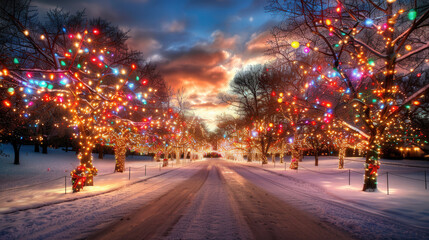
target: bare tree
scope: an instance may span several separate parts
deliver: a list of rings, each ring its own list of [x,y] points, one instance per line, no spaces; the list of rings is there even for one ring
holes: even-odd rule
[[[264,66],[252,66],[248,69],[237,73],[230,85],[231,89],[229,93],[220,96],[221,100],[235,107],[238,115],[245,120],[245,126],[249,127],[252,131],[251,139],[257,143],[254,145],[258,150],[261,155],[263,164],[267,164],[267,155],[272,144],[276,138],[276,134],[274,126],[276,118],[276,101],[272,98],[272,94],[275,90],[275,88],[280,81],[280,77],[274,72]]]

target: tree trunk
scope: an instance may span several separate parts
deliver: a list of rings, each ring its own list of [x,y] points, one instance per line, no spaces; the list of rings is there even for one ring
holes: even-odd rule
[[[252,155],[251,148],[250,148],[247,154],[247,162],[252,162],[253,158],[252,160]]]
[[[176,164],[180,164],[180,151],[176,150],[175,154],[176,160]]]
[[[300,149],[299,152],[299,159],[298,157],[300,163],[301,161],[302,163],[303,157],[303,150]]]
[[[20,154],[19,156],[20,151],[21,143],[20,143],[16,141],[13,141],[11,142],[14,150],[14,163],[15,165],[19,165],[20,163]]]
[[[160,162],[158,161],[160,161],[160,154],[159,150],[156,150],[154,157],[154,161]]]
[[[319,158],[318,160],[319,153],[317,149],[315,150],[314,150],[315,164],[315,166],[318,166],[318,162]]]
[[[298,169],[300,156],[301,150],[300,152],[299,147],[297,143],[293,143],[292,149],[291,152],[291,159],[290,168],[293,169]]]
[[[124,172],[125,168],[126,153],[127,151],[126,146],[122,144],[118,145],[117,145],[115,149],[115,172]]]
[[[170,159],[169,156],[169,150],[167,149],[165,149],[164,154],[165,154],[164,158],[168,160]]]
[[[344,160],[346,152],[346,150],[347,148],[341,144],[339,150],[339,163],[338,167],[339,169],[343,169],[344,167]]]
[[[104,157],[104,149],[103,145],[99,144],[98,147],[98,159],[103,159]]]
[[[280,155],[280,163],[284,163],[284,155],[282,152]]]
[[[92,186],[94,185],[93,178],[95,174],[96,176],[96,171],[93,165],[93,161],[92,152],[94,146],[92,142],[92,137],[84,136],[80,139],[80,144],[81,148],[79,151],[78,157],[80,160],[80,165],[81,165],[85,166],[89,173],[87,174],[85,184],[87,186]]]
[[[68,136],[66,136],[65,141],[65,152],[68,152],[69,141]]]
[[[40,152],[40,146],[39,148],[40,145],[38,141],[36,141],[34,147],[34,152]]]
[[[381,147],[376,139],[376,135],[370,137],[369,144],[369,148],[367,151],[367,153],[365,165],[365,171],[364,180],[363,191],[375,191],[377,188],[377,180],[379,164],[379,152]]]
[[[48,152],[48,137],[44,135],[43,137],[42,148],[42,152],[43,154],[47,154]]]
[[[262,153],[261,156],[262,165],[263,164],[267,164],[268,162],[268,160],[267,155]]]

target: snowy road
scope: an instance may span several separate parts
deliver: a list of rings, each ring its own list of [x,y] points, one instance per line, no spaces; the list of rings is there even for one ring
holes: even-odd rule
[[[284,202],[246,180],[228,167],[230,163],[223,161],[205,161],[206,165],[189,179],[180,184],[171,191],[145,205],[139,210],[102,230],[90,239],[138,239],[162,238],[173,239],[319,239],[350,239],[349,235],[342,231]]]
[[[7,213],[0,215],[0,239],[183,239],[374,239],[429,239],[429,230],[397,219],[367,205],[345,199],[331,193],[327,189],[308,180],[297,178],[298,173],[272,170],[241,163],[214,159],[200,161],[150,177],[144,177],[131,184],[93,196],[88,196],[84,193],[73,194],[77,199],[67,199],[38,207]]]

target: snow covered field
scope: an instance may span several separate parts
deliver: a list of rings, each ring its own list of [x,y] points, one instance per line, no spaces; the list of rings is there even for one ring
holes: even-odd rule
[[[83,192],[71,193],[69,173],[78,163],[74,152],[49,149],[49,154],[33,153],[33,146],[24,146],[21,150],[21,166],[14,166],[11,146],[3,145],[4,150],[12,156],[8,158],[0,157],[0,239],[77,239],[84,238],[103,229],[137,209],[149,201],[153,201],[193,175],[207,165],[207,161],[169,165],[160,169],[159,163],[142,156],[128,157],[126,163],[127,170],[131,165],[131,181],[128,172],[114,174],[114,156],[108,155],[101,161],[94,156],[94,164],[99,170],[99,175],[95,179],[95,187],[85,187]],[[229,161],[222,168],[221,174],[226,179],[233,177],[239,179],[238,175],[282,200],[314,216],[322,221],[332,224],[351,233],[355,237],[363,239],[369,237],[383,239],[422,239],[429,237],[429,190],[425,190],[424,172],[429,173],[429,162],[421,161],[394,161],[382,160],[379,175],[379,191],[372,193],[362,192],[363,158],[346,158],[345,169],[341,170],[337,169],[338,161],[336,157],[321,157],[318,167],[314,167],[314,157],[305,157],[298,171],[290,170],[278,162],[262,166],[257,161],[253,163]],[[184,216],[174,227],[169,238],[177,237],[208,236],[200,231],[236,228],[228,208],[219,208],[219,201],[228,201],[218,179],[211,173]],[[66,176],[67,194],[64,194],[64,176]],[[387,171],[389,178],[389,195],[387,195]],[[214,228],[204,227],[206,223]]]
[[[161,162],[154,162],[151,157],[145,156],[127,156],[126,167],[125,173],[113,173],[115,162],[113,155],[105,155],[103,159],[97,159],[97,155],[93,153],[94,161],[94,166],[99,170],[98,175],[94,179],[95,183],[94,186],[86,186],[82,192],[78,194],[72,194],[70,173],[79,163],[74,152],[66,152],[60,149],[49,149],[48,154],[36,153],[33,152],[33,146],[23,146],[21,150],[21,158],[19,166],[13,164],[13,148],[9,145],[3,145],[3,151],[10,155],[8,158],[0,157],[0,213],[6,213],[29,208],[35,208],[57,202],[61,202],[78,198],[88,197],[114,190],[121,187],[161,174],[178,167],[175,162],[170,162],[168,167],[160,167]],[[131,167],[131,175],[128,168]],[[182,165],[188,163],[184,161]]]
[[[345,159],[345,169],[338,169],[338,159],[335,157],[320,157],[319,162],[319,166],[315,166],[313,156],[306,156],[300,166],[298,171],[287,168],[290,162],[286,160],[286,171],[284,164],[280,165],[278,158],[275,167],[272,162],[264,166],[257,162],[250,163],[242,162],[243,164],[264,169],[285,176],[316,186],[322,187],[326,194],[334,196],[338,201],[343,202],[368,211],[379,213],[385,216],[417,226],[429,229],[429,189],[425,189],[425,170],[426,172],[426,188],[429,183],[429,161],[405,160],[386,160],[382,159],[378,179],[378,192],[365,192],[361,191],[363,184],[364,164],[364,158],[350,157]],[[389,195],[387,195],[387,174],[389,185]],[[350,175],[350,186],[349,183],[349,173]],[[281,177],[278,181],[282,181]]]

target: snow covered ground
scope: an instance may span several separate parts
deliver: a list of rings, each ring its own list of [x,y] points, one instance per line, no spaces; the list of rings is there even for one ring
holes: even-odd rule
[[[94,153],[94,166],[99,170],[98,175],[94,179],[94,186],[86,186],[82,192],[78,194],[72,194],[70,173],[79,163],[74,152],[66,152],[60,149],[49,149],[48,154],[36,153],[33,152],[33,146],[23,146],[21,150],[20,165],[13,165],[13,148],[9,145],[3,145],[3,150],[10,157],[0,157],[0,213],[7,213],[25,209],[34,208],[58,202],[69,201],[78,198],[88,197],[114,190],[121,187],[164,173],[188,163],[188,159],[178,166],[174,162],[170,162],[169,167],[160,167],[161,162],[154,162],[151,157],[145,156],[128,156],[126,162],[126,171],[123,173],[113,173],[115,162],[113,155],[105,155],[103,159],[98,159]],[[128,168],[131,167],[131,174]]]
[[[328,157],[324,156],[319,159],[319,166],[315,166],[313,156],[306,156],[300,166],[298,171],[289,169],[289,159],[286,159],[286,169],[284,164],[280,165],[278,158],[275,167],[272,162],[263,166],[257,162],[249,163],[245,162],[241,162],[242,164],[260,168],[288,177],[288,179],[294,179],[296,183],[301,182],[320,187],[329,195],[334,196],[337,201],[346,203],[365,210],[378,213],[409,224],[420,227],[429,229],[429,189],[425,189],[425,171],[426,171],[427,188],[429,184],[429,161],[407,160],[386,160],[382,159],[378,179],[378,192],[365,192],[361,191],[363,186],[364,162],[364,158],[350,157],[345,159],[345,169],[338,169],[338,159],[335,157]],[[387,175],[389,184],[389,195],[387,195]],[[311,193],[311,189],[304,189]],[[282,181],[281,177],[276,181]],[[349,173],[350,175],[350,186],[349,183]]]
[[[33,153],[33,146],[23,146],[21,153],[21,166],[13,166],[13,154],[11,146],[3,145],[3,149],[11,156],[7,158],[0,156],[0,239],[80,239],[102,229],[139,208],[144,204],[157,198],[192,176],[203,167],[206,161],[198,161],[190,164],[182,159],[183,164],[170,163],[168,167],[159,168],[159,163],[142,156],[127,157],[126,168],[131,167],[131,181],[128,173],[113,173],[114,165],[114,156],[108,155],[101,161],[94,156],[94,164],[99,170],[99,175],[95,179],[95,187],[85,187],[83,192],[71,193],[69,173],[78,163],[74,152],[49,149],[49,154]],[[305,157],[298,171],[290,170],[278,162],[262,166],[257,162],[230,162],[221,174],[239,174],[244,178],[275,196],[325,221],[333,224],[350,232],[358,238],[372,237],[398,239],[420,239],[429,237],[429,190],[425,190],[424,171],[429,175],[429,162],[421,161],[393,161],[383,160],[379,173],[379,191],[371,193],[361,191],[363,174],[363,158],[346,158],[345,169],[341,170],[337,169],[338,161],[336,157],[321,157],[318,167],[314,167],[314,157]],[[228,199],[211,171],[209,177],[186,212],[198,217],[192,218],[186,215],[177,223],[169,237],[179,236],[183,237],[204,236],[200,231],[221,229],[225,226],[236,228],[231,219],[229,208],[221,209],[214,208],[214,202]],[[67,194],[64,194],[64,176],[66,176]],[[389,178],[389,195],[387,195],[387,171]],[[224,211],[222,216],[214,214],[219,211]],[[208,227],[197,229],[207,223]],[[185,225],[189,231],[183,231]]]

